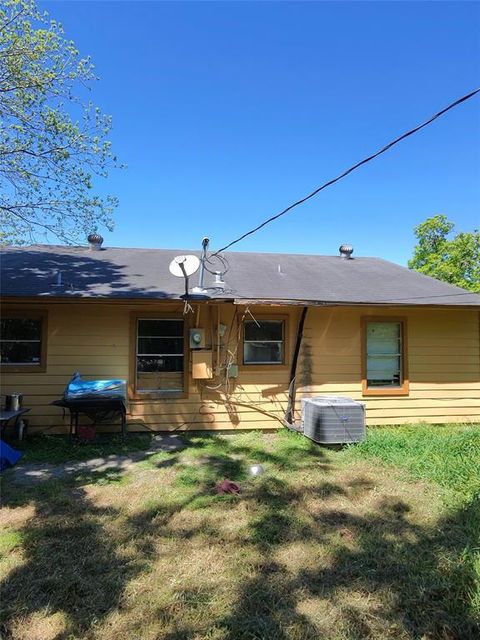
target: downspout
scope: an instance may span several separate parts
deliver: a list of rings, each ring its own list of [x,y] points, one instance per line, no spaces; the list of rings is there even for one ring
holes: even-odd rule
[[[296,380],[298,360],[302,341],[304,328],[308,307],[304,306],[302,310],[298,326],[295,348],[293,355],[290,374],[287,409],[286,410],[284,418],[284,423],[287,428],[297,431],[301,431],[299,427],[294,424],[294,413],[296,393]]]

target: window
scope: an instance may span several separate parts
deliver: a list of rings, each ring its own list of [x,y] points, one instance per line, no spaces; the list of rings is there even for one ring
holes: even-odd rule
[[[0,355],[2,367],[12,370],[29,371],[38,371],[44,369],[46,350],[46,314],[38,312],[32,314],[23,312],[6,312],[0,322]]]
[[[184,321],[177,319],[138,318],[136,322],[135,380],[135,388],[138,393],[170,392],[175,393],[184,391],[184,372],[185,368],[184,345]]]
[[[364,393],[384,395],[399,393],[408,393],[408,381],[406,373],[405,325],[404,319],[377,319],[373,318],[365,320],[364,327],[364,344],[363,383]]]
[[[283,320],[260,320],[256,322],[252,320],[244,321],[243,336],[244,340],[243,351],[243,364],[284,364],[284,346],[285,324]]]

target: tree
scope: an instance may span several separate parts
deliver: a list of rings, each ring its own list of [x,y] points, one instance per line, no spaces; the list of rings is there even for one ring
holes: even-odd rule
[[[409,268],[433,277],[475,292],[480,292],[480,234],[478,230],[471,232],[462,232],[450,238],[455,226],[445,215],[439,215],[429,218],[414,228],[415,233],[418,243],[415,247],[412,259],[408,263]]]
[[[96,195],[92,187],[96,177],[107,177],[109,168],[117,165],[108,137],[112,121],[87,99],[95,77],[89,57],[81,57],[73,42],[65,39],[61,25],[36,9],[35,0],[4,0],[0,5],[0,206],[1,242],[6,243],[21,243],[54,236],[64,242],[75,242],[102,226],[113,229],[112,213],[117,204],[116,197]]]

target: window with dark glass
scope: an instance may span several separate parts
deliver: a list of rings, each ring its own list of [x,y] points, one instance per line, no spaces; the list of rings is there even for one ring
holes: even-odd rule
[[[277,320],[259,320],[258,322],[249,320],[244,322],[243,364],[283,364],[284,360],[284,322]]]
[[[43,324],[44,320],[41,318],[7,317],[0,320],[0,348],[1,362],[3,365],[28,366],[40,366],[42,358]]]
[[[368,388],[378,388],[401,387],[403,383],[403,327],[402,322],[385,321],[379,322],[371,321],[366,323],[366,375]]]
[[[136,354],[136,392],[182,392],[184,388],[184,320],[172,319],[152,319],[137,319]]]

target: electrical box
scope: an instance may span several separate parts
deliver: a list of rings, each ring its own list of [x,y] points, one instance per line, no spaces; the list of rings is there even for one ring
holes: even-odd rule
[[[231,378],[238,378],[238,365],[233,363],[228,366],[228,377]]]
[[[200,328],[192,328],[190,330],[189,337],[190,349],[201,349],[205,347],[205,330]]]
[[[192,359],[192,379],[209,379],[213,378],[213,358],[212,351],[203,350],[199,351],[193,351],[191,355]]]

